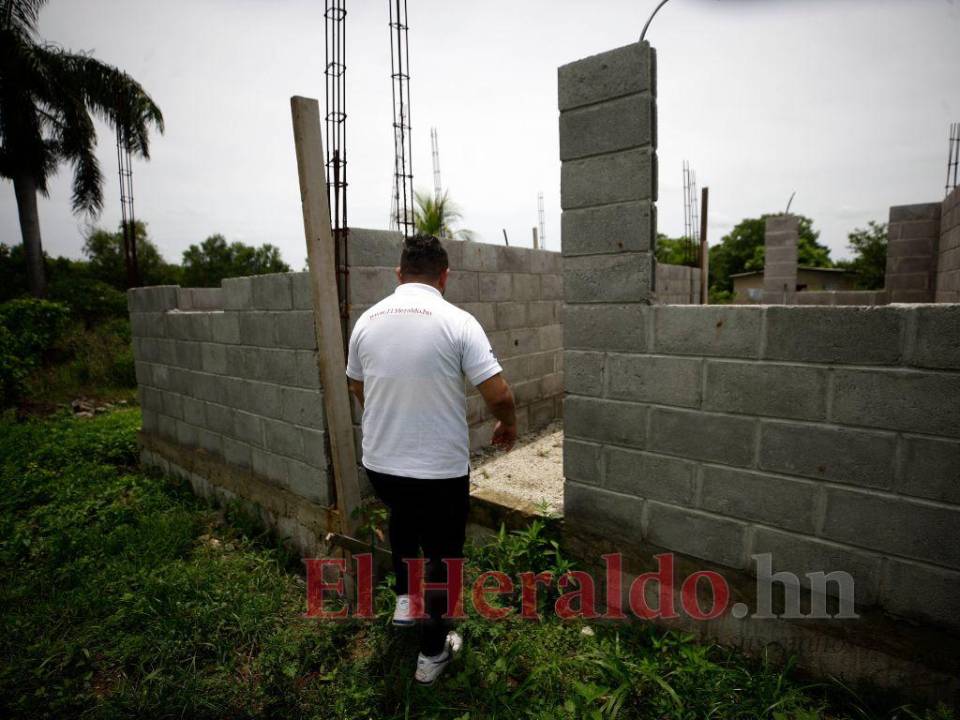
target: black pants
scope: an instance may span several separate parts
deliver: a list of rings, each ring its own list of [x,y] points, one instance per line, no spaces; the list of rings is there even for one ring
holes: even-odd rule
[[[462,558],[469,505],[469,474],[461,477],[445,479],[418,479],[379,473],[368,469],[367,473],[377,495],[389,509],[389,534],[396,580],[395,589],[398,595],[408,593],[408,569],[403,559],[418,558],[422,549],[425,562],[425,580],[431,583],[444,583],[447,578],[447,569],[442,558]],[[445,592],[427,590],[424,608],[429,617],[421,623],[420,650],[424,655],[435,656],[444,650],[448,624],[443,618],[447,601]]]

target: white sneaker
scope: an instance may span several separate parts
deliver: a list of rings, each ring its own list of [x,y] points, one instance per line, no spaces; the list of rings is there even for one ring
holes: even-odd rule
[[[457,633],[451,630],[447,635],[444,651],[439,656],[432,658],[425,656],[421,652],[418,656],[415,680],[420,684],[429,686],[433,685],[443,671],[459,653],[462,647],[462,637]]]
[[[412,626],[415,622],[413,617],[412,608],[411,596],[407,594],[398,596],[392,620],[393,625],[402,626]]]

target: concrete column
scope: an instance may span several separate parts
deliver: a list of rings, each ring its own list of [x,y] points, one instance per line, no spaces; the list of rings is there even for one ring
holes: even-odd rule
[[[565,65],[558,69],[561,176],[562,244],[565,301],[569,304],[649,303],[654,289],[653,246],[655,235],[655,203],[657,192],[655,72],[655,51],[646,43],[629,45]]]
[[[885,285],[891,303],[934,302],[937,270],[937,258],[940,230],[941,202],[890,207]]]
[[[767,304],[795,304],[798,264],[799,218],[790,214],[767,217],[765,228],[765,253],[763,302]]]
[[[600,499],[583,489],[597,480],[600,444],[639,437],[644,433],[646,408],[602,397],[607,351],[644,350],[655,286],[654,257],[657,188],[655,51],[646,42],[621,47],[558,68],[562,222],[564,373],[564,413],[567,432],[564,442],[565,506],[566,527],[590,528]],[[639,519],[639,501],[632,501],[622,508]]]

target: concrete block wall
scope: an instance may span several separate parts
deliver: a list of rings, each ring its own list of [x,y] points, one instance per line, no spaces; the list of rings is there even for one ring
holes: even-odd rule
[[[879,308],[740,306],[634,308],[631,324],[602,342],[579,340],[567,343],[566,460],[565,510],[567,521],[586,522],[594,532],[673,551],[749,573],[751,554],[772,552],[775,569],[798,572],[845,570],[855,577],[857,603],[915,619],[960,629],[955,589],[960,581],[960,554],[956,542],[960,512],[960,305],[893,306]]]
[[[934,301],[938,274],[937,266],[940,235],[941,202],[890,207],[887,258],[885,286],[890,303],[925,303]]]
[[[940,215],[940,233],[937,257],[937,265],[935,301],[939,303],[960,303],[960,187],[954,189],[942,203]]]
[[[700,304],[700,287],[701,269],[695,267],[658,263],[655,266],[655,282],[656,290],[655,299],[658,304]]]
[[[444,243],[449,256],[451,270],[445,298],[474,315],[488,334],[517,400],[520,432],[539,428],[560,417],[562,410],[563,371],[562,340],[563,282],[559,252],[449,240]],[[403,236],[395,232],[356,228],[350,230],[348,256],[350,271],[350,328],[364,310],[393,292],[397,283],[395,269],[399,264]],[[479,394],[468,384],[467,407],[472,450],[489,443],[495,421],[487,410]],[[359,408],[354,405],[355,421],[359,421]]]
[[[194,289],[171,286],[136,288],[127,293],[146,445],[154,437],[162,444],[201,454],[229,474],[231,469],[319,507],[331,506],[333,495],[326,443],[311,295],[307,272],[225,279],[219,289]],[[144,461],[157,465],[158,450],[148,450]],[[165,470],[176,460],[167,457]]]
[[[763,298],[764,302],[770,304],[793,304],[797,295],[798,248],[799,236],[799,218],[791,215],[769,216],[765,222],[765,250]]]

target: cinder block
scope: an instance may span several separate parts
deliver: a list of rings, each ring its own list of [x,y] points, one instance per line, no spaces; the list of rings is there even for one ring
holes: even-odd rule
[[[226,344],[236,344],[241,342],[240,329],[240,313],[236,312],[224,312],[222,313],[211,313],[210,320],[211,338],[214,342]]]
[[[239,314],[241,340],[245,345],[269,348],[277,347],[277,333],[278,319],[282,313],[253,311]]]
[[[651,409],[650,432],[647,449],[658,452],[690,459],[696,459],[743,467],[753,466],[756,422],[753,418],[738,417],[705,413],[689,410],[656,407]],[[568,422],[571,413],[568,409],[566,414]]]
[[[649,518],[647,538],[649,542],[659,547],[730,567],[744,568],[744,544],[746,527],[743,523],[705,513],[673,506],[654,501],[648,501]]]
[[[284,421],[296,425],[318,429],[323,429],[323,402],[322,395],[316,391],[285,387],[281,389],[282,417]]]
[[[555,399],[553,398],[547,398],[543,400],[532,404],[528,407],[529,428],[531,431],[545,427],[555,420],[558,416]]]
[[[634,94],[560,113],[559,122],[560,160],[564,161],[644,146],[656,147],[656,107],[653,97],[647,94]]]
[[[725,307],[713,306],[658,306],[653,310],[654,324],[654,351],[658,353],[717,356],[737,358],[755,358],[759,356],[760,337],[763,312],[763,308],[734,306]]]
[[[297,386],[303,388],[317,390],[321,389],[317,352],[312,350],[299,350],[295,352],[295,359],[297,370]]]
[[[636,351],[641,352],[647,350],[647,324],[650,318],[650,308],[637,304],[618,305],[612,304],[574,305],[566,307],[564,318],[564,347],[569,348],[606,350],[611,351]]]
[[[175,359],[175,364],[179,367],[195,370],[202,370],[202,360],[201,349],[202,343],[198,342],[177,340],[174,345]]]
[[[195,312],[184,312],[176,310],[165,313],[165,332],[168,337],[179,340],[201,341],[210,339],[211,335],[209,324],[209,313]]]
[[[635,43],[561,66],[558,70],[558,107],[562,111],[634,93],[648,92],[656,95],[655,70],[655,51],[646,43]]]
[[[556,350],[563,347],[563,341],[564,325],[557,324],[542,327],[537,330],[537,336],[539,340],[537,347],[533,351],[539,350],[540,351]]]
[[[130,314],[131,326],[131,334],[135,337],[165,337],[165,318],[166,314],[162,312],[135,312]]]
[[[141,385],[138,387],[139,401],[142,409],[158,413],[163,411],[163,401],[164,393],[160,390],[147,386]]]
[[[544,300],[563,300],[563,289],[562,276],[558,274],[545,274],[540,276],[540,297]]]
[[[251,452],[252,468],[254,473],[279,485],[285,487],[289,471],[288,467],[289,463],[289,459],[283,456],[258,448],[253,448]]]
[[[249,310],[253,309],[253,290],[252,277],[241,277],[225,279],[221,282],[221,287],[223,291],[224,310]]]
[[[156,286],[133,288],[127,291],[128,308],[129,312],[163,312],[177,308],[179,286],[173,285],[166,286]]]
[[[477,302],[480,298],[478,286],[478,273],[474,272],[460,271],[450,271],[445,296],[447,300],[454,303],[469,302]]]
[[[839,369],[834,372],[831,419],[838,423],[954,437],[960,437],[960,374],[925,372],[906,370],[855,370]]]
[[[255,276],[252,279],[252,288],[253,308],[261,310],[291,310],[293,306],[292,285],[291,273],[272,274]]]
[[[193,397],[188,397],[184,396],[181,400],[183,411],[183,419],[190,424],[200,427],[204,427],[206,423],[205,406],[203,401]]]
[[[298,382],[298,368],[296,351],[285,349],[262,349],[253,349],[259,357],[258,364],[259,372],[258,379],[282,385],[296,386]]]
[[[565,436],[573,438],[605,442],[628,446],[643,447],[646,436],[647,407],[638,404],[576,396],[568,396],[565,400]]]
[[[233,413],[233,425],[232,436],[239,441],[258,447],[264,447],[263,419],[258,415],[238,410]]]
[[[838,427],[782,422],[762,421],[759,466],[766,470],[857,486],[885,489],[892,487],[895,465],[897,437],[892,433],[874,432]]]
[[[196,431],[197,435],[197,446],[212,454],[223,457],[223,437],[220,435],[202,427],[198,427]]]
[[[304,461],[313,466],[322,469],[326,469],[331,461],[327,454],[325,434],[322,430],[317,430],[310,428],[301,428],[300,431],[303,445]]]
[[[881,561],[879,556],[821,540],[758,526],[754,531],[752,554],[771,554],[773,572],[791,572],[798,576],[803,587],[810,587],[810,581],[806,574],[822,572],[827,574],[837,571],[847,572],[854,578],[855,604],[871,605],[876,602],[879,585]],[[836,594],[836,583],[829,583],[826,587],[829,594]],[[749,568],[755,575],[756,565],[751,560]]]
[[[159,423],[159,418],[158,413],[151,410],[141,409],[141,428],[143,432],[150,433],[155,433],[158,431]]]
[[[495,307],[492,303],[478,302],[473,303],[459,303],[458,307],[467,312],[475,318],[487,332],[497,329],[495,314]]]
[[[494,273],[498,271],[498,246],[486,243],[468,242],[462,246],[462,268],[456,268],[468,271],[478,271],[484,273]]]
[[[510,329],[526,327],[533,324],[528,322],[527,311],[528,307],[527,303],[519,302],[507,302],[495,304],[496,323],[496,327],[500,329]]]
[[[176,440],[178,444],[189,447],[198,447],[199,443],[198,428],[181,420],[176,420]]]
[[[917,328],[913,352],[909,360],[910,364],[921,367],[960,370],[960,305],[944,305],[920,307],[910,310],[916,317]]]
[[[480,273],[478,278],[479,294],[479,300],[482,302],[503,302],[512,300],[512,279],[510,275],[506,273]]]
[[[499,272],[520,273],[529,273],[532,271],[531,250],[522,247],[508,246],[496,246],[497,262],[497,268]]]
[[[311,281],[309,272],[298,272],[290,274],[292,291],[293,305],[294,310],[313,310],[313,302]]]
[[[556,359],[558,354],[555,350],[539,353],[528,356],[524,359],[526,363],[526,373],[527,377],[534,378],[541,377],[556,372],[563,367],[557,367]]]
[[[616,448],[606,448],[605,452],[603,484],[605,488],[625,494],[686,506],[692,503],[695,489],[696,463],[670,457]]]
[[[403,246],[403,235],[396,231],[361,228],[350,228],[348,238],[348,258],[351,268],[358,267],[379,267],[396,268],[400,263],[400,258]],[[451,245],[450,241],[444,245]]]
[[[172,392],[161,392],[162,404],[161,409],[162,413],[170,417],[180,420],[184,419],[183,406],[183,396]]]
[[[539,327],[556,324],[557,320],[556,312],[557,308],[557,303],[550,301],[540,301],[538,302],[530,302],[527,307],[527,314],[529,324],[534,327]]]
[[[223,310],[223,294],[221,288],[204,288],[179,288],[178,299],[178,307],[182,310],[207,311],[212,311]]]
[[[826,489],[827,501],[822,535],[827,538],[878,551],[942,565],[956,569],[960,567],[960,544],[956,543],[957,529],[960,525],[960,508],[950,508],[912,501],[900,497],[880,495],[831,487]]]
[[[581,527],[596,535],[640,543],[642,539],[641,520],[643,501],[638,498],[614,493],[568,480],[564,485],[564,523],[574,528]]]
[[[513,330],[497,331],[488,335],[489,339],[498,358],[503,359],[532,353],[542,349],[541,335],[547,328],[522,328]]]
[[[293,493],[308,500],[325,506],[330,505],[330,498],[327,492],[328,483],[325,473],[317,468],[295,460],[291,460],[287,463],[288,471],[285,486]]]
[[[274,314],[276,329],[277,344],[282,347],[310,350],[316,348],[317,344],[314,321],[314,315],[312,310],[302,310]]]
[[[187,375],[183,376],[184,388],[184,392],[198,399],[208,401],[221,399],[224,395],[222,392],[223,387],[222,382],[228,379],[219,376],[198,372],[192,372]]]
[[[280,388],[273,384],[245,380],[237,383],[231,388],[231,393],[228,397],[230,406],[272,418],[282,418]]]
[[[558,273],[562,271],[561,255],[559,252],[540,249],[529,252],[531,272],[537,275]]]
[[[386,268],[375,268],[353,267],[350,273],[350,297],[351,303],[360,304],[373,304],[392,294],[397,285],[397,278],[394,270]]]
[[[656,156],[650,148],[639,148],[620,152],[564,162],[561,167],[561,205],[564,210],[630,201],[656,200]]]
[[[300,459],[304,457],[301,434],[298,427],[289,423],[263,417],[262,421],[264,436],[264,445],[268,451],[290,458]]]
[[[960,627],[960,616],[957,611],[957,589],[960,585],[960,573],[953,571],[889,557],[884,564],[880,604],[886,611],[913,619],[924,620],[956,629]]]
[[[529,273],[515,273],[511,275],[512,283],[512,300],[517,301],[535,301],[540,299],[540,283],[539,276]]]
[[[224,437],[222,441],[223,445],[223,457],[226,462],[233,465],[244,468],[250,468],[252,463],[252,449],[249,445],[232,439],[228,437]]]
[[[814,420],[826,418],[827,369],[797,365],[785,365],[719,360],[709,360],[706,364],[706,389],[703,404],[704,409],[732,413]]]
[[[557,372],[552,374],[547,375],[540,379],[541,394],[543,398],[561,394],[564,388],[564,372]]]
[[[696,407],[700,404],[701,374],[702,361],[698,358],[687,358],[639,355],[609,354],[607,358],[607,396],[611,398],[685,407]],[[570,374],[568,353],[566,360],[568,383]]]
[[[565,479],[577,481],[579,483],[596,486],[600,485],[602,477],[602,445],[565,438],[563,446],[563,471]]]
[[[205,420],[203,424],[212,431],[222,435],[232,435],[234,431],[234,409],[220,404],[209,402],[205,402]]]
[[[811,481],[794,480],[776,476],[741,470],[707,465],[703,470],[700,508],[717,514],[761,523],[795,531],[813,534],[815,530],[819,485]]]
[[[631,253],[627,254],[564,257],[564,285],[566,303],[612,303],[649,302],[652,294],[651,278],[652,272],[652,256],[648,253]]]
[[[897,493],[960,505],[960,442],[924,437],[905,435],[902,439],[901,465],[897,487]]]
[[[595,397],[602,397],[604,382],[604,354],[595,352],[571,351],[567,350],[565,354],[564,366],[565,370],[566,392]]]
[[[201,344],[201,367],[204,372],[216,374],[226,374],[227,363],[226,362],[226,346],[222,344],[205,342]]]

